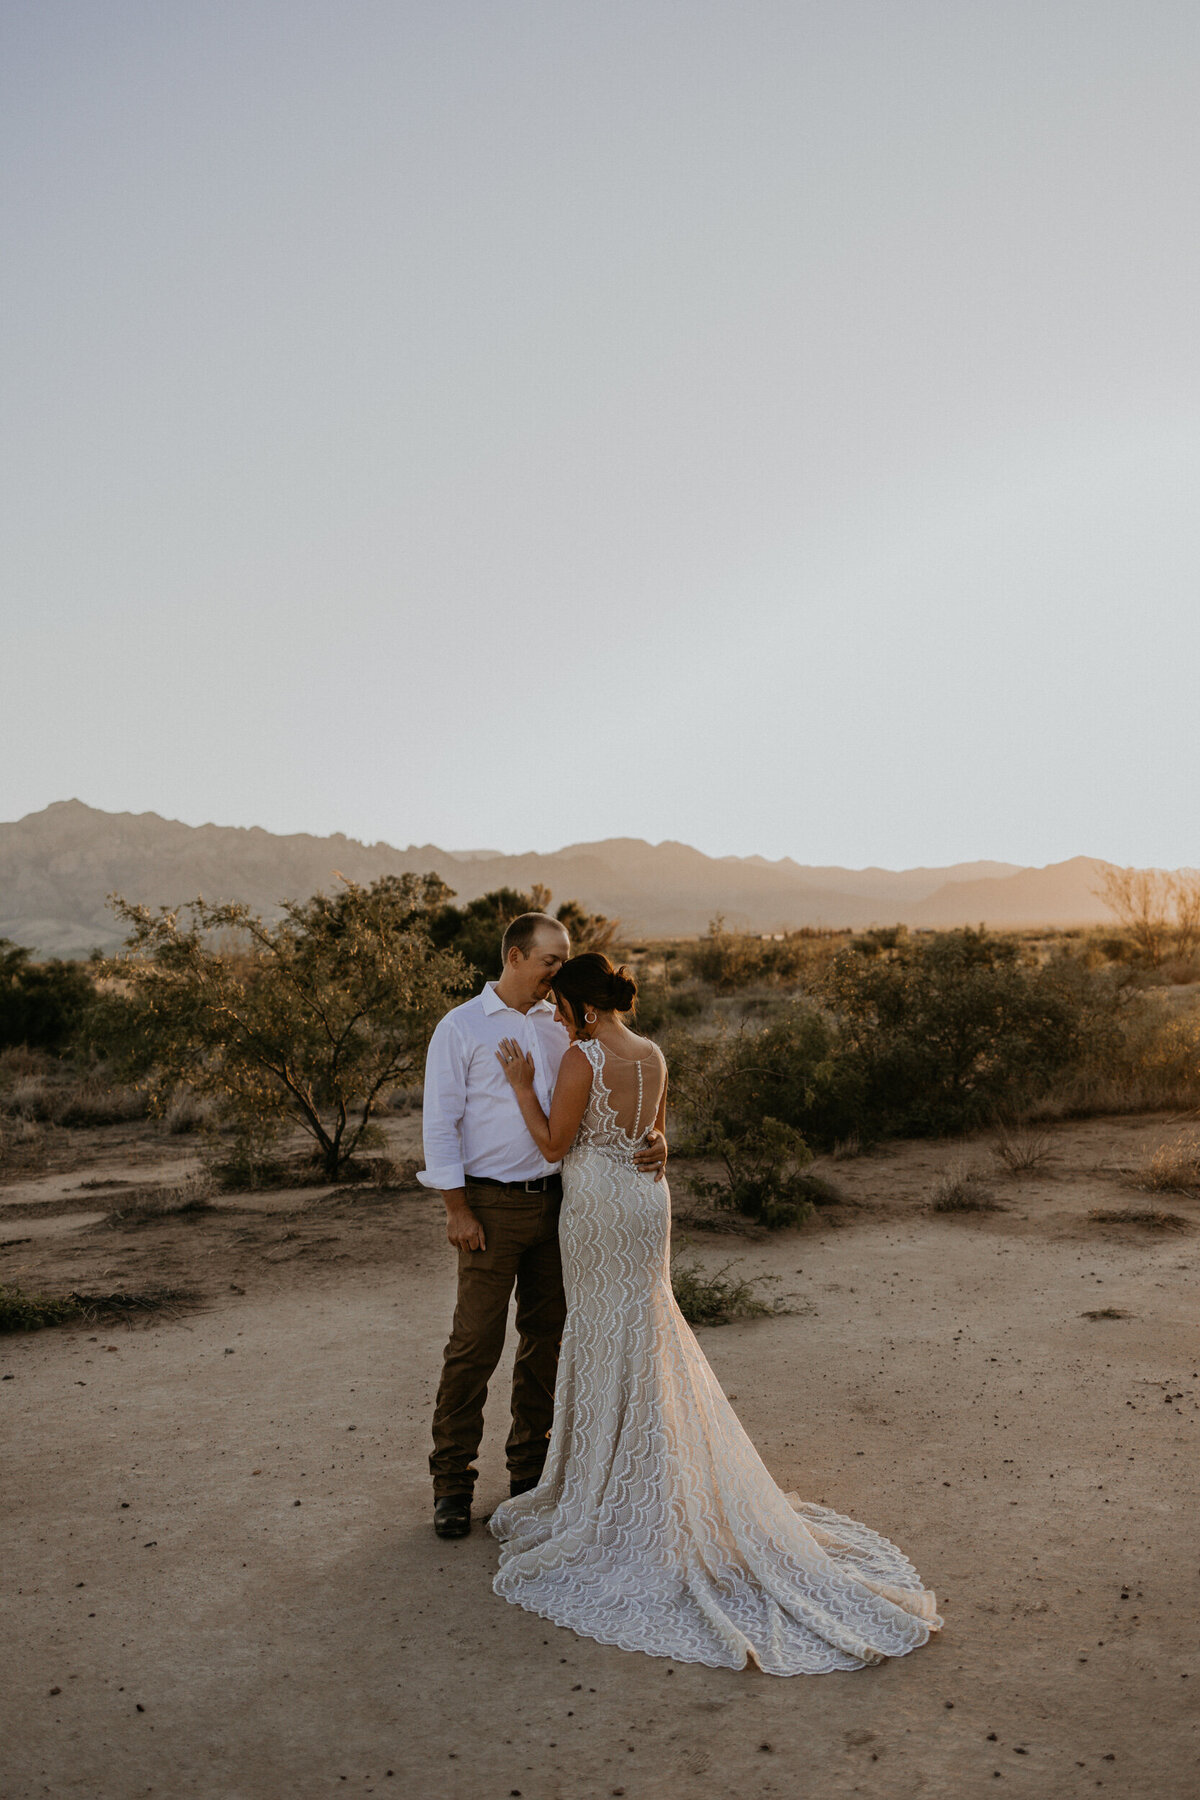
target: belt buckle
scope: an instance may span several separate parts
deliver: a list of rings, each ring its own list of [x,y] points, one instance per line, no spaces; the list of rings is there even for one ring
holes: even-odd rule
[[[524,1191],[528,1194],[543,1193],[545,1190],[545,1178],[527,1179],[524,1183]]]

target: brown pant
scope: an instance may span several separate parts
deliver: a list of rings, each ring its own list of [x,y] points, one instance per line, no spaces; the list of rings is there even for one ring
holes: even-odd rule
[[[555,1376],[565,1314],[558,1232],[561,1192],[526,1194],[476,1186],[467,1179],[466,1200],[484,1228],[486,1250],[458,1252],[457,1303],[434,1414],[431,1468],[435,1498],[472,1494],[477,1472],[474,1466],[482,1435],[484,1401],[503,1348],[509,1303],[515,1282],[517,1297],[516,1322],[519,1338],[512,1388],[512,1424],[506,1446],[509,1477],[517,1481],[541,1474],[553,1412]]]

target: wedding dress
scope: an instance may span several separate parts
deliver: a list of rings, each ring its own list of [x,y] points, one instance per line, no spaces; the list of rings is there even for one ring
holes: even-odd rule
[[[558,1367],[553,1424],[544,1472],[536,1489],[502,1503],[490,1520],[502,1547],[495,1592],[546,1619],[604,1643],[686,1662],[737,1668],[753,1661],[765,1672],[786,1675],[856,1669],[916,1649],[941,1625],[934,1597],[896,1546],[863,1525],[780,1490],[756,1453],[675,1302],[669,1277],[669,1188],[633,1166],[633,1151],[655,1117],[666,1069],[658,1050],[638,1061],[615,1057],[594,1040],[580,1040],[594,1072],[589,1102],[576,1140],[564,1160],[561,1243],[568,1310]]]

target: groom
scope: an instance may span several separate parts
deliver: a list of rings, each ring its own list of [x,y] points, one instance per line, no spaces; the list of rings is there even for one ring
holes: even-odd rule
[[[515,1283],[518,1344],[512,1387],[512,1423],[506,1446],[511,1495],[536,1487],[546,1456],[565,1307],[558,1239],[558,1216],[562,1193],[560,1165],[545,1162],[528,1132],[495,1053],[502,1038],[515,1038],[533,1058],[536,1095],[547,1116],[568,1033],[555,1019],[550,984],[571,951],[565,926],[543,913],[526,913],[511,921],[503,935],[501,978],[442,1018],[430,1042],[425,1073],[423,1127],[426,1166],[417,1179],[442,1193],[447,1215],[447,1235],[459,1258],[457,1303],[433,1420],[434,1529],[440,1538],[459,1538],[468,1533],[487,1388],[503,1349],[509,1303]],[[661,1170],[667,1158],[662,1134],[651,1133],[636,1160],[640,1167]]]

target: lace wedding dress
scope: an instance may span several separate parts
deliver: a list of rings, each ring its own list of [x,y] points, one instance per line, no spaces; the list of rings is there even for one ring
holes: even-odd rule
[[[636,1170],[631,1156],[656,1114],[666,1070],[658,1050],[638,1062],[614,1057],[594,1041],[581,1041],[594,1073],[589,1104],[574,1144],[564,1160],[561,1238],[568,1311],[561,1348],[548,1458],[538,1488],[503,1503],[491,1517],[491,1530],[503,1542],[495,1592],[548,1620],[601,1642],[676,1660],[737,1668],[754,1661],[764,1672],[785,1675],[855,1669],[912,1651],[941,1626],[933,1596],[897,1547],[863,1525],[779,1490],[750,1442],[673,1298],[669,1268],[668,1185]]]

